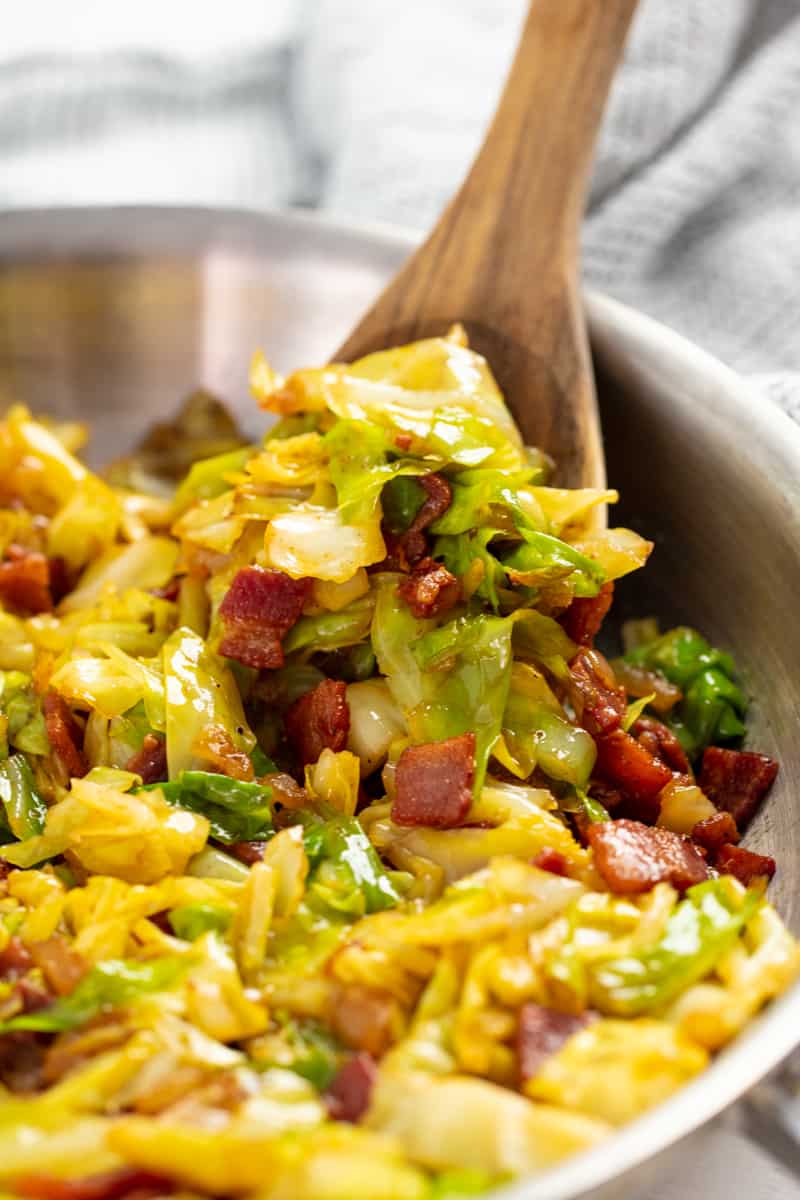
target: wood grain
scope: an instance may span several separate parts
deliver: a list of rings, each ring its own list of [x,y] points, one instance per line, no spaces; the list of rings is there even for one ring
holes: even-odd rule
[[[602,445],[579,282],[579,234],[593,150],[608,91],[637,0],[533,0],[500,103],[482,147],[466,179],[429,236],[371,308],[335,356],[345,362],[373,350],[440,333],[457,320],[465,326],[472,345],[488,358],[527,441],[542,447],[557,461],[556,481],[563,486],[604,486],[605,474]]]

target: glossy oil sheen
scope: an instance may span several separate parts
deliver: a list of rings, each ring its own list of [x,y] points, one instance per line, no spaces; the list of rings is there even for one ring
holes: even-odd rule
[[[168,416],[186,391],[201,383],[229,401],[250,433],[259,434],[265,422],[247,395],[247,368],[252,349],[261,345],[280,368],[321,363],[329,356],[413,246],[402,235],[342,229],[306,218],[180,209],[101,209],[11,214],[0,217],[0,398],[23,400],[36,411],[86,419],[95,431],[90,456],[96,464],[123,453],[155,421]],[[775,856],[780,866],[770,894],[797,934],[800,930],[800,433],[785,417],[750,395],[734,374],[668,330],[600,296],[588,301],[610,483],[623,493],[611,523],[629,523],[655,540],[657,547],[646,572],[620,589],[620,604],[630,612],[690,622],[736,655],[753,698],[750,744],[781,759],[781,775],[746,844]],[[510,1200],[620,1200],[637,1195],[669,1166],[670,1155],[685,1153],[690,1135],[701,1153],[702,1126],[775,1065],[800,1037],[800,990],[796,989],[768,1011],[695,1082],[605,1145],[536,1180],[521,1181],[501,1193]]]

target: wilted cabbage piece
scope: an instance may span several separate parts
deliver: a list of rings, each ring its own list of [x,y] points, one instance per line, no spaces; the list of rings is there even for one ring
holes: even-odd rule
[[[312,871],[308,890],[315,899],[341,913],[358,916],[394,907],[402,898],[382,866],[379,857],[354,816],[331,815],[328,819],[304,822],[304,846]]]
[[[154,882],[169,874],[182,874],[192,856],[202,849],[209,832],[209,823],[204,817],[172,808],[158,791],[134,795],[84,780],[73,780],[70,793],[48,810],[43,832],[18,843],[2,847],[2,856],[13,865],[28,867],[67,852],[87,871],[140,883]]]
[[[747,708],[747,699],[736,681],[736,669],[731,655],[714,648],[696,631],[687,627],[679,627],[640,644],[625,655],[625,662],[655,672],[680,689],[683,695],[680,701],[664,718],[677,735],[688,754],[694,758],[709,744],[738,738],[746,731],[743,721]]]
[[[171,804],[179,808],[199,813],[208,819],[211,834],[224,843],[264,839],[272,833],[272,814],[270,805],[271,789],[262,784],[229,778],[223,775],[200,771],[182,771],[176,780],[167,783],[148,785],[147,790],[155,790]]]
[[[111,960],[98,964],[87,977],[83,979],[69,996],[35,1013],[13,1018],[0,1027],[0,1032],[27,1030],[39,1032],[63,1032],[83,1025],[104,1010],[123,1006],[150,992],[166,990],[174,985],[188,964],[179,959],[162,958],[151,963]]]
[[[0,1190],[34,1196],[130,1200],[146,1191],[255,1200],[463,1200],[548,1169],[674,1093],[800,973],[800,949],[763,893],[775,863],[735,843],[778,770],[765,756],[735,750],[747,707],[730,658],[688,627],[662,634],[651,620],[624,629],[625,657],[610,666],[596,647],[617,580],[645,563],[652,545],[630,530],[604,527],[615,491],[550,487],[548,457],[523,443],[488,366],[457,327],[446,336],[279,378],[261,355],[253,361],[253,392],[280,420],[250,446],[216,400],[202,391],[100,479],[75,457],[84,431],[12,408],[0,423]],[[687,762],[709,748],[696,778]]]

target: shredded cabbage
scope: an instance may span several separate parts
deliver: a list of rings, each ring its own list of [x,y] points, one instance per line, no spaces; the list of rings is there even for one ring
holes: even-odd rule
[[[587,846],[587,823],[627,817],[691,839],[698,823],[740,803],[725,792],[728,767],[747,804],[775,770],[767,759],[724,760],[712,789],[682,767],[671,731],[691,757],[742,735],[747,705],[731,659],[686,626],[661,635],[653,620],[626,627],[624,659],[608,667],[593,648],[615,581],[645,563],[652,545],[630,530],[603,527],[616,491],[552,487],[548,456],[524,445],[490,371],[458,326],[447,335],[281,378],[257,355],[251,379],[258,402],[281,419],[251,446],[216,399],[200,391],[101,478],[75,457],[85,432],[10,409],[0,429],[0,1190],[58,1189],[89,1174],[141,1169],[167,1178],[167,1190],[265,1200],[459,1200],[548,1169],[674,1093],[800,974],[800,948],[764,895],[764,886],[714,874],[682,894],[663,878],[654,884]],[[526,1046],[530,1005],[579,1018],[572,1035]],[[740,873],[772,868],[745,855]],[[642,802],[652,775],[662,790]]]

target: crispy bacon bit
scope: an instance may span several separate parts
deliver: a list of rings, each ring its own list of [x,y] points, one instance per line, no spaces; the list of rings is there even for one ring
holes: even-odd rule
[[[605,658],[596,650],[586,649],[577,654],[570,666],[570,680],[568,691],[579,722],[593,735],[606,734],[618,728],[626,712],[627,702],[625,691],[617,683],[613,671]]]
[[[11,865],[4,859],[0,858],[0,882],[6,880],[12,869]]]
[[[452,489],[448,481],[442,476],[434,473],[416,478],[427,494],[412,523],[406,532],[398,536],[394,536],[384,531],[387,550],[387,562],[395,568],[406,572],[427,555],[428,547],[424,530],[444,513],[450,505],[452,498]]]
[[[44,1049],[39,1035],[29,1031],[17,1031],[3,1035],[0,1039],[0,1082],[12,1092],[19,1094],[28,1094],[38,1091],[43,1085],[43,1075]]]
[[[619,788],[601,780],[593,779],[590,786],[590,796],[612,814],[624,804],[625,798]]]
[[[88,770],[88,764],[82,750],[83,736],[81,729],[64,699],[55,691],[48,691],[43,698],[42,706],[45,719],[47,733],[51,746],[61,761],[70,778],[82,777]]]
[[[299,618],[311,587],[310,579],[295,580],[280,571],[251,566],[238,571],[220,606],[220,611],[226,633],[220,644],[220,653],[255,669],[280,668],[284,662],[281,640]]]
[[[367,568],[368,572],[389,570],[407,573],[413,569],[413,565],[418,562],[426,556],[429,548],[424,534],[410,531],[399,535],[393,534],[383,526],[382,530],[387,553],[384,561],[374,566]]]
[[[346,686],[344,682],[326,679],[314,689],[301,697],[290,706],[284,717],[287,734],[303,764],[315,763],[325,747],[337,752],[346,748],[350,725],[350,714],[346,696]]]
[[[444,565],[426,557],[414,567],[412,574],[400,584],[398,590],[416,617],[427,618],[440,615],[450,610],[460,601],[462,593],[460,582]]]
[[[50,586],[51,580],[50,563],[44,554],[13,544],[6,549],[6,561],[0,562],[0,600],[9,608],[27,614],[34,614],[53,611],[53,597]]]
[[[396,446],[404,452],[409,450],[413,441],[412,435],[408,433],[401,433],[396,433],[394,440]]]
[[[720,849],[715,860],[715,867],[722,874],[730,874],[737,878],[743,885],[748,886],[753,880],[762,878],[771,879],[776,872],[776,862],[771,856],[764,856],[732,844],[724,844]]]
[[[562,853],[549,847],[544,847],[535,857],[532,861],[532,865],[538,868],[560,876],[568,876],[569,866],[568,861]]]
[[[26,973],[33,965],[33,958],[19,937],[12,935],[8,943],[0,953],[0,981],[5,982],[13,981]]]
[[[630,894],[648,891],[660,882],[668,882],[681,891],[708,878],[708,868],[702,856],[689,840],[666,829],[649,827],[638,822],[623,819],[595,823],[588,829],[588,840],[593,852],[596,867],[611,891],[622,894]]]
[[[773,783],[778,772],[778,763],[765,755],[752,752],[731,750],[718,747],[709,747],[704,752],[699,782],[700,787],[718,808],[730,812],[740,830],[745,828],[757,811]]]
[[[44,1173],[29,1174],[15,1180],[15,1194],[31,1200],[124,1200],[135,1195],[136,1200],[145,1200],[170,1194],[174,1191],[174,1183],[167,1178],[143,1169],[132,1167],[123,1167],[105,1173],[71,1179],[65,1179]]]
[[[446,512],[452,502],[452,489],[450,483],[441,475],[432,473],[425,476],[418,477],[417,482],[423,487],[427,494],[426,499],[414,518],[411,528],[418,531],[425,529]]]
[[[233,779],[251,782],[255,776],[251,759],[245,752],[238,750],[229,732],[221,725],[210,725],[204,729],[192,747],[196,754],[210,764],[212,769]]]
[[[658,794],[673,777],[670,769],[641,745],[629,734],[619,728],[608,735],[596,738],[598,755],[594,771],[602,780],[620,790],[635,814],[650,822],[657,821],[660,805]]]
[[[713,858],[725,843],[734,844],[739,841],[739,832],[735,821],[730,813],[723,811],[696,823],[692,831],[692,839],[710,853]]]
[[[674,771],[691,777],[691,769],[689,761],[681,744],[677,737],[666,725],[654,718],[647,716],[640,716],[630,730],[637,741],[655,757],[659,759]]]
[[[474,775],[475,737],[474,733],[466,733],[443,741],[409,747],[402,753],[396,767],[395,778],[396,793],[391,812],[392,820],[399,825],[419,825],[438,828],[450,828],[461,824],[471,804]]]
[[[31,943],[30,954],[34,963],[41,971],[46,984],[55,995],[64,996],[71,994],[88,971],[88,965],[79,953],[72,948],[63,936],[57,934],[44,941]]]
[[[53,998],[52,994],[44,984],[37,982],[35,978],[23,977],[15,983],[15,992],[19,999],[24,1013],[34,1012],[51,1004]]]
[[[559,621],[570,639],[579,645],[588,647],[592,646],[613,601],[614,582],[604,583],[596,596],[588,598],[579,597],[572,600],[565,612],[559,617]]]
[[[368,1108],[373,1087],[377,1078],[377,1065],[371,1055],[362,1051],[342,1066],[332,1081],[325,1095],[325,1100],[329,1116],[333,1119],[356,1123]]]
[[[231,844],[226,848],[228,852],[241,862],[248,866],[251,866],[262,859],[266,841],[246,841]]]
[[[376,1059],[380,1058],[398,1037],[404,1024],[401,1010],[397,1002],[389,993],[357,984],[348,984],[336,988],[329,1018],[333,1032],[346,1046],[354,1050],[366,1052]]]
[[[48,561],[50,577],[48,582],[53,605],[57,605],[72,588],[74,581],[62,557],[50,557]]]
[[[133,755],[127,763],[125,769],[139,776],[144,784],[150,784],[165,780],[167,775],[167,766],[166,743],[165,739],[149,732],[144,738],[141,749]]]
[[[568,1039],[596,1018],[596,1014],[591,1011],[576,1015],[559,1012],[534,1003],[527,1003],[520,1009],[517,1033],[517,1049],[520,1080],[524,1083],[537,1075],[546,1059],[557,1053]]]

